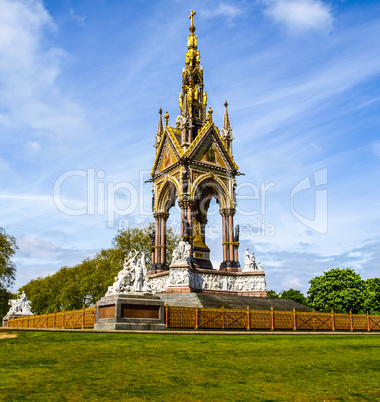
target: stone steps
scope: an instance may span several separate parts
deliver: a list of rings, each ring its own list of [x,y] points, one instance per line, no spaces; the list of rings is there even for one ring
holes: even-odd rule
[[[160,294],[156,294],[166,303],[167,301],[170,306],[187,307],[195,307],[198,303],[198,307],[209,308],[220,308],[223,306],[228,309],[245,309],[248,305],[251,310],[269,310],[272,306],[275,310],[282,311],[290,311],[294,308],[298,311],[311,312],[312,309],[292,300],[284,299],[265,298],[244,296],[237,296],[217,294],[197,293],[185,293],[171,294],[164,293]]]

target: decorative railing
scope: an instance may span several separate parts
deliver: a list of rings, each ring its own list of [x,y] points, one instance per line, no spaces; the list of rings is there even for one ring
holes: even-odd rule
[[[234,309],[226,309],[223,307],[219,309],[182,307],[173,307],[166,304],[166,328],[209,329],[233,330],[234,329],[257,330],[306,330],[321,331],[325,330],[330,331],[342,330],[347,331],[380,331],[380,316],[376,315],[342,314],[333,312],[329,313],[307,312],[287,311],[276,311],[272,308],[269,310],[250,310],[249,308],[240,310]]]
[[[48,313],[41,315],[26,316],[19,318],[9,318],[7,326],[11,328],[37,328],[76,329],[93,328],[96,321],[96,307],[85,308],[84,307],[80,310],[67,311]]]
[[[232,330],[242,329],[247,330],[300,330],[323,331],[380,331],[380,315],[367,315],[333,313],[304,312],[292,311],[276,311],[272,308],[268,310],[251,310],[247,305],[247,309],[227,309],[223,307],[218,309],[191,307],[178,307],[166,305],[165,310],[166,328],[197,329],[209,329]],[[96,322],[96,306],[79,310],[56,312],[18,318],[9,318],[8,327],[13,328],[35,328],[78,329],[93,328]]]

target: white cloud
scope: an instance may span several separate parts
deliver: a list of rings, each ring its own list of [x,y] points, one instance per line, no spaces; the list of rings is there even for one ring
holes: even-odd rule
[[[77,135],[84,127],[82,112],[78,105],[67,99],[61,91],[56,81],[61,72],[61,65],[63,60],[67,59],[67,53],[62,49],[52,46],[48,40],[48,35],[57,30],[49,14],[40,0],[0,0],[0,94],[2,113],[0,117],[0,124],[4,125],[8,130],[27,127],[32,130],[38,130],[45,131],[56,138],[69,135]]]
[[[40,144],[36,141],[30,141],[29,143],[28,141],[28,146],[33,150],[37,151],[41,149],[41,148]]]
[[[303,281],[302,281],[298,278],[292,275],[286,275],[283,279],[281,285],[285,290],[292,288],[295,289],[299,289],[303,287],[304,286]]]
[[[212,18],[217,16],[221,16],[226,18],[230,22],[236,17],[242,13],[242,12],[243,11],[234,5],[229,4],[225,3],[220,3],[216,9],[208,10],[202,10],[202,16],[203,16],[207,18]]]
[[[29,259],[55,259],[60,256],[62,252],[62,248],[57,244],[51,241],[44,241],[35,237],[31,236],[23,236],[16,239],[20,250],[18,254],[19,257],[26,257]]]
[[[291,32],[298,32],[308,30],[318,30],[327,31],[331,29],[333,18],[331,14],[331,10],[329,5],[319,0],[265,0],[266,8],[266,13],[277,22],[285,25]]]
[[[86,20],[86,17],[84,16],[80,16],[76,14],[72,8],[70,8],[70,14],[71,18],[79,24],[83,26]]]

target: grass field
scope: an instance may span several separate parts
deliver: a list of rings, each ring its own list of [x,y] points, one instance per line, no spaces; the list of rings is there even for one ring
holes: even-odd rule
[[[322,400],[335,401],[366,400],[371,401],[380,400],[380,336],[374,335],[320,335],[284,335],[280,336],[266,335],[162,335],[44,332],[14,332],[15,337],[8,337],[9,332],[0,332],[0,399],[10,401],[36,400],[41,401],[113,400],[188,401],[256,401]]]

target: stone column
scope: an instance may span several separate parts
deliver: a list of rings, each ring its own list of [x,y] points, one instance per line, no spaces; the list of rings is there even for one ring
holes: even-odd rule
[[[155,249],[154,254],[155,252],[154,264],[155,264],[159,263],[159,259],[158,255],[159,251],[158,247],[159,243],[159,219],[157,215],[158,214],[154,214],[155,220],[156,218],[155,227]]]
[[[238,245],[236,245],[238,244],[234,245],[235,249],[235,254],[234,258],[237,263],[239,261],[238,250]]]
[[[230,213],[228,217],[228,226],[229,241],[228,239],[229,247],[229,261],[233,261],[234,259],[234,255],[233,236],[233,215],[230,211]]]
[[[165,212],[160,214],[160,235],[161,245],[160,243],[161,250],[160,255],[160,260],[161,264],[166,264],[166,223],[169,216],[169,213]]]
[[[228,257],[228,251],[227,244],[228,240],[227,235],[227,227],[226,210],[224,209],[220,211],[220,212],[222,216],[222,237],[223,257],[223,261],[227,261]]]
[[[183,236],[183,220],[185,216],[186,212],[186,209],[181,206],[181,236]]]

